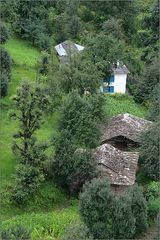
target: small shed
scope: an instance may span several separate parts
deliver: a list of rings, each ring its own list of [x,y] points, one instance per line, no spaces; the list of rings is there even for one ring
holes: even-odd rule
[[[135,116],[127,113],[123,113],[125,114],[120,114],[112,118],[111,119],[110,121],[103,125],[101,129],[102,133],[102,137],[101,142],[104,143],[108,143],[117,148],[121,150],[125,150],[125,151],[133,149],[140,145],[140,140],[139,135],[146,130],[151,126],[152,122]]]
[[[69,54],[79,53],[80,51],[84,50],[84,47],[80,45],[74,43],[68,40],[65,41],[55,46],[55,49],[59,58],[61,63],[64,64],[69,62],[69,57],[68,59]]]
[[[102,145],[93,150],[93,155],[97,163],[98,167],[101,176],[108,176],[110,181],[112,190],[115,192],[120,192],[124,190],[129,186],[134,185],[135,181],[135,179],[139,154],[138,152],[127,152],[121,151],[117,149],[109,144],[102,144]]]

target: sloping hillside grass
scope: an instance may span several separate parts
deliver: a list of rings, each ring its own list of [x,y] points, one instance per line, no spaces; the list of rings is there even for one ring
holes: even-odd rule
[[[25,66],[34,68],[37,62],[37,58],[39,57],[40,53],[40,51],[31,45],[29,42],[22,40],[14,38],[12,38],[5,44],[5,48],[7,49],[11,56],[15,65],[21,66]]]
[[[57,206],[58,208],[65,205],[67,201],[67,197],[64,193],[62,194],[60,190],[52,184],[45,183],[41,188],[41,192],[37,195],[35,199],[29,202],[25,209],[21,209],[17,208],[10,203],[8,193],[9,188],[12,181],[15,170],[17,160],[11,149],[12,145],[13,138],[13,134],[17,131],[19,124],[9,118],[9,111],[11,107],[11,102],[10,97],[16,93],[16,89],[20,84],[22,80],[27,79],[34,82],[36,78],[36,70],[35,66],[37,61],[37,59],[40,55],[40,51],[32,46],[27,42],[22,40],[16,39],[10,39],[5,46],[11,56],[13,62],[12,71],[12,78],[9,87],[8,92],[8,96],[0,100],[1,107],[0,116],[0,183],[0,193],[2,197],[1,202],[1,207],[0,220],[4,220],[16,215],[22,214],[26,211],[27,212],[37,211],[42,212],[48,209],[53,210]],[[47,140],[54,134],[56,134],[56,129],[58,114],[56,113],[51,116],[45,116],[44,123],[41,129],[37,131],[37,137],[39,141]]]
[[[110,95],[112,94],[106,94],[106,101],[105,110],[109,118],[110,117],[115,116],[122,113],[128,113],[134,115],[138,117],[145,118],[147,114],[147,109],[143,106],[135,103],[135,102],[133,99],[133,97],[125,94],[116,94]]]
[[[3,222],[2,225],[2,229],[6,229],[7,230],[13,227],[15,228],[20,225],[25,227],[27,230],[31,230],[31,233],[32,239],[36,240],[43,239],[60,239],[67,225],[73,224],[79,220],[79,215],[77,209],[77,204],[74,204],[74,205],[62,211],[58,210],[50,213],[43,213],[39,214],[35,213],[30,214],[26,214],[14,217],[9,220]]]

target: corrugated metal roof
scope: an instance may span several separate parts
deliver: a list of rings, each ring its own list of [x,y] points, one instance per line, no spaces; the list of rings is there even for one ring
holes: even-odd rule
[[[73,43],[72,42],[67,40],[68,41],[65,41],[61,43],[56,46],[55,45],[56,52],[57,52],[59,56],[65,56],[69,55],[67,53],[67,50],[69,53],[69,51],[73,52],[71,51],[75,52],[73,51],[77,52],[81,51],[85,48],[83,46]]]
[[[62,44],[58,44],[60,45],[55,46],[55,48],[59,56],[67,56],[67,53],[63,47]]]

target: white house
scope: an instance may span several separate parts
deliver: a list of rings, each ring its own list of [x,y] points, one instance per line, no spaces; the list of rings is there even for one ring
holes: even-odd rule
[[[103,81],[103,83],[100,89],[102,93],[108,93],[106,92],[113,93],[126,93],[126,85],[127,75],[129,72],[126,66],[125,65],[121,66],[120,66],[119,62],[117,62],[117,66],[113,68],[113,72],[108,82],[105,78]]]
[[[76,44],[68,40],[65,41],[55,46],[55,49],[59,58],[61,63],[63,64],[68,63],[69,60],[68,55],[71,54],[77,53],[83,50],[84,48],[83,46]]]

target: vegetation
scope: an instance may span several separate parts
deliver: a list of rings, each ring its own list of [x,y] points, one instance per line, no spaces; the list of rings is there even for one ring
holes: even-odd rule
[[[109,188],[109,183],[107,179],[98,179],[92,180],[92,182],[85,185],[83,192],[80,195],[80,212],[82,219],[88,228],[90,233],[94,239],[118,239],[131,239],[137,234],[141,233],[145,231],[147,227],[147,204],[143,195],[142,189],[137,186],[131,188],[127,191],[115,196],[112,193]]]
[[[159,162],[158,158],[159,158],[158,154],[159,140],[159,134],[157,130],[158,128],[159,130],[159,122],[157,122],[157,123],[150,127],[151,128],[147,131],[141,136],[142,140],[142,145],[140,149],[140,153],[141,153],[140,157],[140,161],[142,168],[142,170],[147,177],[148,179],[155,180],[159,181]]]
[[[7,239],[73,239],[100,239],[105,238],[118,239],[130,239],[139,237],[157,217],[159,210],[159,194],[158,190],[159,170],[158,154],[159,100],[159,71],[158,60],[159,38],[159,0],[112,1],[100,1],[59,0],[51,1],[40,0],[36,1],[7,0],[0,2],[1,13],[0,32],[0,50],[1,72],[0,80],[1,96],[1,130],[0,134],[1,156],[1,182],[0,191],[2,196],[1,203],[1,239]],[[141,136],[142,144],[139,149],[140,153],[138,182],[141,187],[137,186],[132,187],[117,195],[113,195],[108,181],[98,177],[97,167],[91,152],[100,142],[100,124],[115,115],[126,112],[142,118],[148,118],[155,123]],[[118,60],[121,65],[126,65],[130,72],[127,77],[127,94],[99,94],[98,90],[103,78],[108,81],[112,74],[112,69]],[[65,65],[60,65],[54,49],[55,45],[67,40],[85,46],[81,54],[69,54],[69,63]],[[12,108],[12,118],[8,118]],[[79,201],[76,197],[81,191]],[[80,208],[78,212],[78,201]]]

